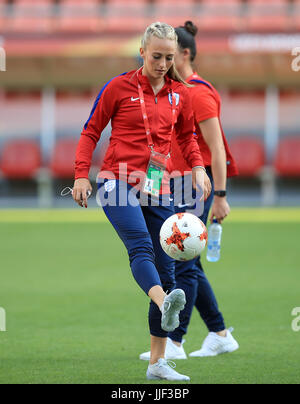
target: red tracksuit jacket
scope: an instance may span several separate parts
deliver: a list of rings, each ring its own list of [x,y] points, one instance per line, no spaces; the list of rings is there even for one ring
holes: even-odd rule
[[[128,176],[134,171],[141,171],[146,172],[150,157],[150,151],[147,140],[144,122],[139,99],[137,72],[132,71],[123,74],[109,81],[102,89],[97,98],[89,118],[85,125],[80,138],[76,153],[75,172],[75,179],[88,177],[93,152],[100,138],[102,131],[111,119],[112,132],[108,149],[102,167],[102,171],[110,171],[119,179],[119,163],[126,163]],[[144,93],[145,104],[153,139],[155,151],[167,155],[170,150],[172,118],[172,104],[171,89],[176,94],[176,117],[177,121],[175,126],[177,142],[187,163],[190,167],[203,166],[203,160],[196,140],[193,134],[194,120],[190,95],[187,88],[182,84],[165,77],[165,85],[156,97],[147,77],[140,73],[138,77]]]

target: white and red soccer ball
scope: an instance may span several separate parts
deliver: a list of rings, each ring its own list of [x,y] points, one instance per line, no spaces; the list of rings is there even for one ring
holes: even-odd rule
[[[190,213],[185,212],[176,214],[167,219],[162,226],[160,232],[160,242],[163,249],[171,258],[180,261],[188,261],[193,259],[200,255],[207,245],[207,229],[203,222],[196,216]]]

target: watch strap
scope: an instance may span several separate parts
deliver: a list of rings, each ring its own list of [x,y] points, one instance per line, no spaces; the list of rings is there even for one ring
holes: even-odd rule
[[[215,192],[214,190],[214,195],[217,196],[221,197],[225,197],[227,193],[226,190],[216,190]]]

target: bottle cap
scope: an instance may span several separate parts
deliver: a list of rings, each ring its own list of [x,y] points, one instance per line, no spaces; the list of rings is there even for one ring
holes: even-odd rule
[[[213,223],[218,223],[218,220],[217,219],[213,219]]]

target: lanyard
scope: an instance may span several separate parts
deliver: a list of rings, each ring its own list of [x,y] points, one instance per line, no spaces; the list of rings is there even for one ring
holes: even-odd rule
[[[152,150],[154,149],[154,145],[153,140],[151,135],[151,131],[148,117],[146,109],[144,97],[144,93],[140,84],[139,79],[138,81],[138,89],[142,113],[147,137],[148,145],[151,149]],[[175,126],[176,120],[176,97],[172,89],[171,93],[172,97],[172,119],[171,134],[173,134]]]

